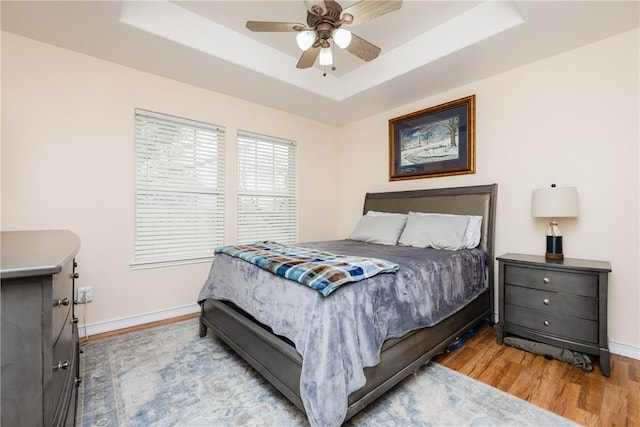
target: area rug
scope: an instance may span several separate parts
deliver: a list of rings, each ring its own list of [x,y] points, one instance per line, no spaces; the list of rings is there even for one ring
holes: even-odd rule
[[[292,404],[228,347],[210,333],[204,338],[198,337],[198,320],[194,319],[84,344],[80,365],[83,381],[80,386],[77,425],[85,426],[308,426],[306,416]],[[573,422],[435,363],[431,362],[410,376],[346,423],[352,426],[576,426]]]

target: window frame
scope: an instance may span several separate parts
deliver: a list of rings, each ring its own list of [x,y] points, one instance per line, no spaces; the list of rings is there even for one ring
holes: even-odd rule
[[[133,269],[151,268],[212,261],[215,247],[224,243],[225,233],[225,144],[226,132],[225,127],[141,109],[135,109],[135,118],[134,261],[130,264]]]
[[[297,243],[298,236],[298,145],[295,141],[242,130],[238,130],[236,139],[237,145],[236,151],[237,161],[236,239],[239,244],[250,243],[261,240],[270,240],[285,244]],[[247,170],[246,160],[242,152],[243,145],[255,144],[255,162],[251,171]],[[247,210],[242,206],[249,198],[253,198],[253,205],[263,208],[263,214]],[[264,227],[264,222],[252,220],[251,216],[265,221],[274,220],[276,225]],[[290,209],[284,209],[287,214],[284,218],[277,206],[279,204]],[[271,154],[270,160],[256,158],[260,155]],[[266,229],[278,231],[273,234],[263,234],[261,231]],[[264,161],[273,165],[271,170],[265,170]],[[252,187],[242,186],[247,180],[251,181]],[[271,151],[264,151],[267,145],[274,147]],[[244,178],[246,173],[254,174],[254,177]],[[261,178],[270,182],[258,182]],[[268,212],[270,203],[272,210]]]

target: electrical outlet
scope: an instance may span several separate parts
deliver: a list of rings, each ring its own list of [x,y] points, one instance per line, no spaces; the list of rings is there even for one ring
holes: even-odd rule
[[[77,302],[82,304],[91,302],[92,300],[93,291],[91,286],[82,286],[84,287],[79,287],[77,290]]]

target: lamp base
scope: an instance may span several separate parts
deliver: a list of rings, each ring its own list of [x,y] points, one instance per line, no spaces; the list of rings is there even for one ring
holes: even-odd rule
[[[556,261],[565,259],[562,253],[552,253],[546,252],[545,254],[545,258],[549,260],[556,260]]]
[[[555,236],[547,235],[546,240],[546,249],[545,258],[549,260],[563,260],[563,253],[562,236]]]

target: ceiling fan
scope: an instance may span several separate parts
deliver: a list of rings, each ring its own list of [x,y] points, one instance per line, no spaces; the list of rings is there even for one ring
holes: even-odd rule
[[[312,67],[319,56],[319,63],[324,66],[333,64],[333,56],[330,43],[330,38],[340,47],[367,62],[376,58],[380,52],[380,48],[350,32],[341,26],[355,26],[401,8],[402,0],[377,1],[373,0],[362,0],[344,9],[334,0],[304,0],[307,7],[307,26],[299,23],[247,21],[246,26],[249,30],[256,32],[297,32],[296,41],[303,52],[296,66],[301,69]]]

